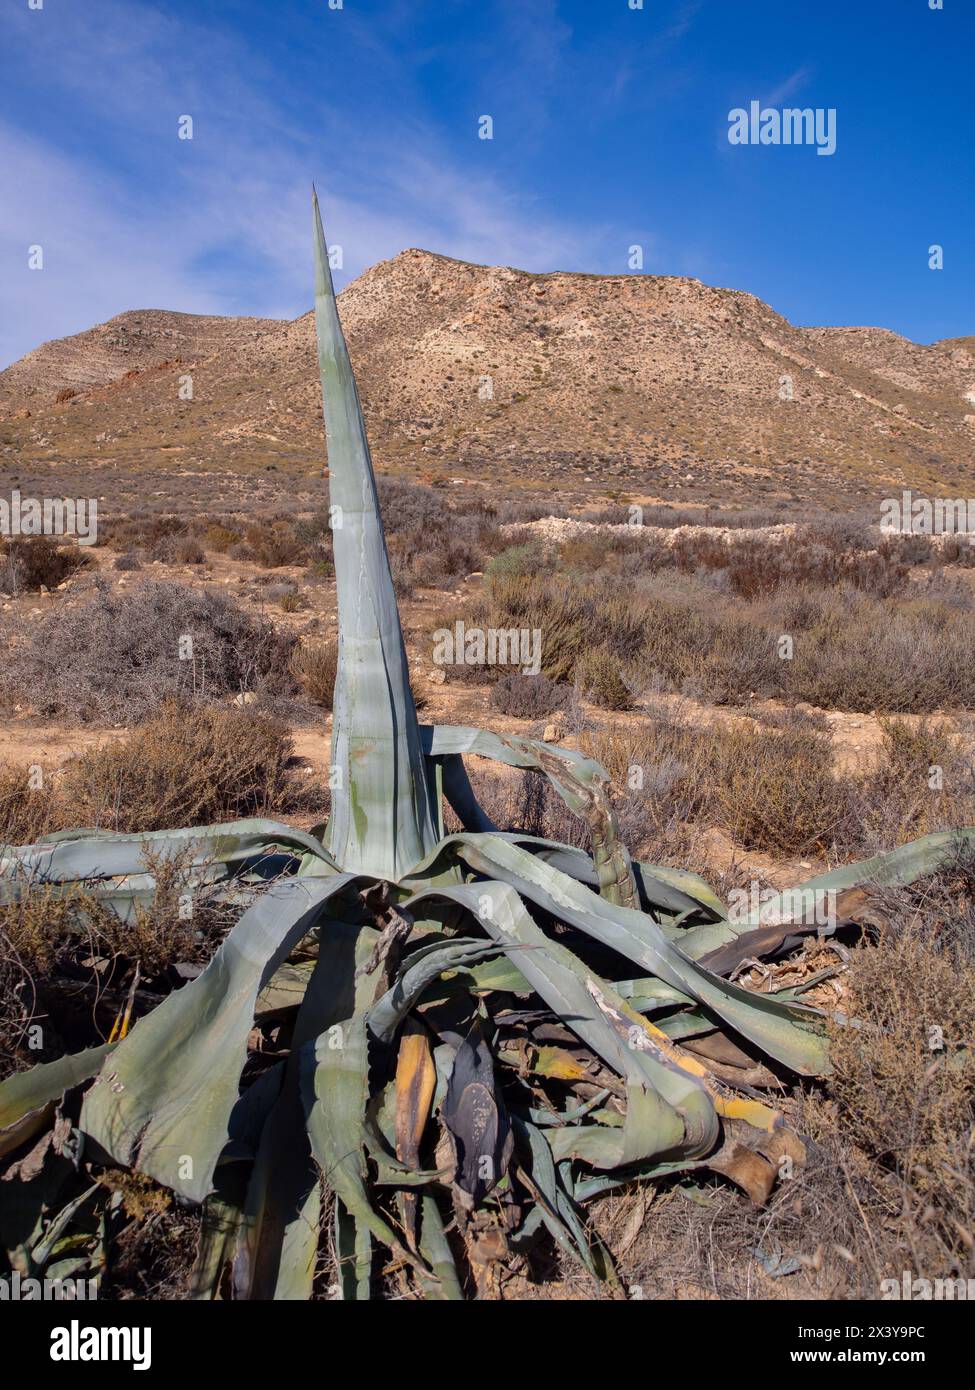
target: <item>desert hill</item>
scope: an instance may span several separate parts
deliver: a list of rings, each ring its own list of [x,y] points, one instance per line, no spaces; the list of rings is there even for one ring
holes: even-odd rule
[[[531,274],[504,267],[483,267],[412,249],[371,268],[341,293],[340,305],[378,467],[415,476],[632,497],[685,497],[701,500],[823,502],[828,496],[875,497],[904,486],[952,493],[965,485],[975,433],[975,345],[971,338],[920,346],[882,328],[796,328],[754,296],[680,277]],[[96,479],[103,473],[250,476],[271,469],[296,480],[318,475],[324,455],[311,314],[290,321],[199,316],[142,309],[40,347],[0,374],[0,462],[26,482],[52,468]],[[192,376],[192,400],[180,398],[180,383]]]

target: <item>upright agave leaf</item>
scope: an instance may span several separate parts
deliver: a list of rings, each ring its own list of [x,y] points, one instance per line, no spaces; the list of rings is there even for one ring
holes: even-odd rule
[[[375,479],[357,390],[337,309],[317,197],[313,195],[316,289],[316,329],[327,438],[339,628],[339,657],[333,704],[332,777],[340,780],[327,833],[328,848],[344,869],[396,880],[436,844],[438,818],[421,746],[404,645],[378,505]]]

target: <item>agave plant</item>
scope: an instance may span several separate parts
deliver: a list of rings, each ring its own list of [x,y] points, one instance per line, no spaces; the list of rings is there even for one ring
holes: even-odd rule
[[[64,1172],[131,1169],[204,1210],[194,1283],[196,1297],[310,1298],[328,1209],[342,1297],[369,1297],[383,1246],[415,1292],[434,1299],[491,1291],[493,1274],[546,1233],[596,1277],[613,1280],[610,1257],[584,1220],[584,1203],[618,1186],[704,1168],[727,1175],[759,1202],[769,1194],[783,1157],[801,1163],[803,1149],[762,1093],[790,1073],[818,1077],[829,1070],[822,1015],[792,990],[755,994],[725,979],[747,957],[789,950],[804,932],[823,929],[795,907],[827,889],[836,894],[836,923],[856,913],[863,882],[906,882],[941,866],[975,831],[938,835],[816,879],[736,920],[698,876],[633,860],[619,839],[603,768],[571,749],[465,727],[422,727],[417,719],[360,403],[338,315],[317,199],[313,199],[317,338],[327,437],[339,627],[329,822],[310,833],[261,819],[150,834],[71,832],[3,852],[2,903],[35,891],[93,894],[128,922],[153,895],[160,864],[179,856],[189,893],[216,892],[242,909],[204,972],[101,1046],[17,1073],[0,1085],[0,1153],[8,1159],[2,1232],[12,1264],[30,1273],[71,1268],[69,1224],[87,1192],[64,1202]],[[592,854],[493,824],[477,803],[463,763],[466,753],[541,773],[591,832]],[[255,1019],[278,1007],[288,1024],[287,1045],[268,1065],[255,1068],[249,1046]],[[444,801],[463,829],[445,834]]]

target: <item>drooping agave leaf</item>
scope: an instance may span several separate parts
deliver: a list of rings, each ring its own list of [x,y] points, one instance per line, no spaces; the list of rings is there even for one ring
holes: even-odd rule
[[[695,905],[718,921],[727,917],[727,910],[724,903],[705,880],[695,873],[634,860],[634,871],[645,898],[652,906],[683,914],[693,911]],[[661,884],[676,891],[680,896],[669,908],[664,901],[661,892]]]
[[[0,1083],[0,1156],[10,1152],[28,1139],[46,1124],[57,1102],[64,1093],[92,1077],[117,1044],[104,1044],[76,1054],[72,1054],[12,1075]]]
[[[410,954],[400,971],[391,989],[368,1010],[368,1028],[379,1041],[390,1042],[397,1027],[427,987],[445,971],[469,968],[486,959],[497,955],[500,947],[474,938],[455,938],[448,941],[438,941],[417,949]]]
[[[541,744],[534,740],[513,735],[501,735],[468,726],[422,725],[420,730],[424,751],[434,757],[471,753],[515,767],[544,771],[538,751],[550,752],[572,778],[562,793],[571,809],[583,809],[574,785],[577,781],[585,784],[606,782],[608,775],[600,763],[570,748]]]
[[[327,834],[329,848],[343,868],[394,880],[434,846],[437,836],[437,815],[426,763],[423,757],[403,640],[380,516],[376,486],[360,403],[337,308],[318,203],[314,197],[313,217],[317,341],[328,448],[330,498],[339,628],[339,655],[333,702],[331,766],[341,794],[334,796]]]
[[[650,1012],[656,1009],[668,1008],[676,1004],[690,1004],[694,1002],[690,996],[651,976],[615,981],[615,988],[618,993],[640,1012]]]
[[[650,905],[674,916],[703,909],[708,918],[725,916],[723,904],[698,876],[634,863],[615,839],[615,824],[605,791],[609,777],[602,765],[576,751],[513,735],[502,736],[469,726],[422,726],[420,731],[425,752],[444,766],[444,792],[466,830],[479,833],[495,832],[518,841],[571,876],[598,886],[609,901],[617,901],[622,894],[609,891],[612,884],[632,875],[634,894],[639,890]],[[542,772],[572,812],[590,823],[598,862],[580,850],[514,832],[500,833],[478,804],[463,765],[463,753],[471,753],[512,766]],[[601,835],[604,843],[601,858],[596,841]],[[626,905],[637,906],[626,889]]]
[[[316,924],[327,901],[355,881],[355,875],[342,874],[324,878],[295,878],[277,881],[241,918],[200,976],[166,998],[153,1012],[140,1019],[99,1074],[83,1103],[80,1127],[119,1163],[135,1166],[188,1199],[200,1203],[210,1192],[217,1160],[226,1143],[259,990],[301,938]]]
[[[228,1141],[215,1173],[215,1189],[204,1202],[200,1239],[189,1285],[191,1297],[197,1301],[219,1298],[224,1277],[248,1236],[248,1221],[245,1209],[248,1186],[248,1171],[252,1175],[265,1124],[280,1094],[285,1072],[285,1062],[278,1062],[261,1074],[242,1094],[231,1112]]]
[[[364,947],[378,938],[374,931],[337,922],[325,924],[317,958],[295,1019],[282,1086],[262,1130],[245,1202],[245,1223],[234,1264],[234,1281],[237,1297],[282,1300],[308,1299],[311,1295],[317,1254],[320,1208],[318,1171],[312,1156],[301,1089],[302,1049],[346,1015],[354,1003],[353,980],[355,966],[353,956],[357,941]]]
[[[706,1153],[718,1138],[718,1123],[710,1098],[697,1080],[632,1043],[627,1028],[643,1023],[636,1014],[623,1028],[615,1027],[600,1000],[621,1015],[626,1006],[611,988],[564,946],[546,936],[532,920],[514,890],[504,883],[483,882],[465,885],[443,885],[418,895],[418,899],[442,897],[465,905],[496,940],[519,947],[511,956],[526,980],[556,1014],[627,1082],[627,1118],[622,1130],[607,1130],[594,1125],[573,1127],[566,1140],[566,1151],[598,1166],[615,1167],[671,1152]]]
[[[637,889],[629,853],[619,837],[615,813],[608,792],[608,774],[599,763],[577,752],[540,742],[507,735],[501,736],[470,728],[427,727],[422,732],[424,747],[432,757],[440,754],[453,758],[466,751],[498,759],[510,765],[535,769],[543,773],[566,805],[589,826],[592,849],[591,863],[596,873],[600,893],[609,901],[633,907],[638,907]],[[468,820],[480,825],[485,820],[469,786],[464,786],[455,768],[449,785],[459,794],[459,802]]]
[[[262,1130],[258,1150],[249,1181],[233,1261],[233,1283],[236,1298],[283,1301],[307,1300],[311,1295],[317,1253],[320,1204],[317,1178],[311,1163],[294,1062],[278,1096]]]
[[[62,1207],[48,1224],[41,1239],[35,1244],[31,1252],[32,1260],[36,1267],[42,1268],[47,1264],[55,1250],[58,1242],[76,1214],[99,1190],[99,1183],[93,1183],[82,1192]]]
[[[213,1194],[204,1203],[200,1240],[195,1261],[189,1279],[189,1293],[191,1298],[198,1301],[212,1300],[217,1297],[226,1267],[232,1260],[243,1222],[243,1213],[240,1207]]]
[[[41,881],[48,883],[80,883],[145,873],[147,859],[187,856],[190,866],[211,864],[234,865],[278,847],[300,858],[308,856],[334,868],[334,862],[319,841],[305,832],[267,819],[255,818],[207,826],[145,833],[118,833],[87,830],[59,832],[32,846],[8,847],[0,864],[0,901],[9,901],[23,885]]]
[[[340,1198],[336,1196],[334,1200],[334,1234],[335,1252],[341,1297],[345,1301],[366,1301],[370,1298],[371,1272],[373,1243],[371,1231],[366,1224],[353,1218]]]
[[[817,931],[829,934],[832,924],[818,923],[816,906],[828,892],[836,895],[867,885],[888,886],[909,884],[924,876],[936,873],[975,846],[975,828],[936,832],[882,854],[817,875],[796,887],[766,897],[754,912],[711,926],[703,925],[690,928],[681,939],[681,949],[710,968],[724,972],[732,969],[740,960],[792,939],[795,935]]]
[[[647,914],[616,906],[514,844],[501,840],[496,836],[464,833],[446,837],[428,865],[417,866],[421,876],[442,856],[457,855],[478,872],[511,884],[522,896],[597,939],[702,1004],[774,1058],[801,1074],[823,1074],[830,1070],[821,1017],[816,1010],[791,1002],[786,1003],[731,985],[684,955]]]

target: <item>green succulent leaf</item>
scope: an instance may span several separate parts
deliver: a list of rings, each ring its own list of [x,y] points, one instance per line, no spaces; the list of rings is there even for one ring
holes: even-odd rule
[[[457,855],[475,871],[509,883],[524,897],[620,953],[676,989],[692,997],[776,1059],[805,1075],[825,1074],[830,1068],[820,1013],[795,1002],[781,1002],[761,994],[749,992],[714,975],[682,953],[647,914],[612,904],[518,846],[490,835],[460,834],[447,837],[427,864],[418,866],[418,874],[423,875],[442,858]]]
[[[328,901],[355,881],[352,874],[278,880],[241,918],[200,976],[166,998],[154,1011],[138,1021],[104,1066],[85,1097],[80,1124],[83,1131],[119,1163],[138,1167],[187,1199],[200,1202],[211,1192],[215,1167],[226,1142],[259,991],[298,942],[317,924]]]
[[[395,880],[435,844],[439,832],[433,782],[423,757],[404,644],[382,526],[366,430],[333,289],[327,249],[316,196],[313,208],[317,345],[327,435],[333,550],[339,623],[339,659],[333,699],[332,776],[342,794],[334,797],[327,833],[329,849],[343,868]]]

